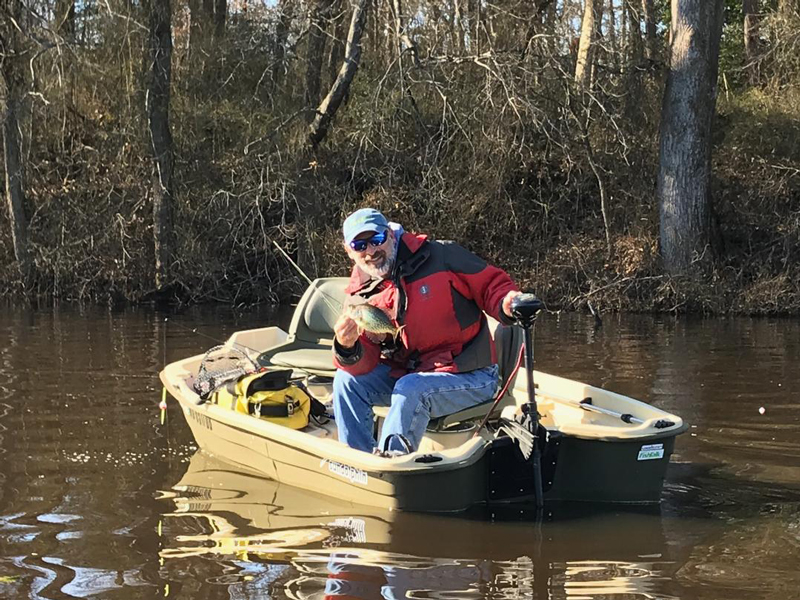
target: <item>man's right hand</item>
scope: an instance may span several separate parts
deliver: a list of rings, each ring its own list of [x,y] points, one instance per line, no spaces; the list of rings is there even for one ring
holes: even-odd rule
[[[350,349],[355,345],[359,337],[358,327],[354,320],[345,315],[341,315],[334,326],[334,331],[337,343],[344,348]]]

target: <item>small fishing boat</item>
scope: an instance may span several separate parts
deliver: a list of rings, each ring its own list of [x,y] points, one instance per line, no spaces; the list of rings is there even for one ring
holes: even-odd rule
[[[210,454],[255,471],[277,481],[359,505],[413,512],[461,512],[477,506],[570,502],[658,504],[676,436],[689,428],[680,417],[621,394],[534,370],[531,331],[542,304],[526,295],[515,310],[518,326],[505,326],[492,322],[502,383],[499,399],[432,420],[417,452],[389,458],[352,449],[338,441],[334,414],[308,421],[301,429],[285,425],[286,419],[265,417],[260,409],[236,410],[231,403],[209,401],[210,387],[232,391],[231,378],[222,376],[237,369],[218,368],[219,378],[209,377],[209,356],[237,356],[257,369],[290,371],[293,383],[324,403],[329,402],[334,368],[332,360],[333,327],[345,294],[346,278],[320,278],[311,283],[294,312],[288,332],[274,326],[236,332],[220,348],[167,365],[159,375],[166,390],[178,402],[199,447]],[[379,433],[386,409],[376,407],[375,431]],[[517,377],[522,355],[525,359],[524,376]]]

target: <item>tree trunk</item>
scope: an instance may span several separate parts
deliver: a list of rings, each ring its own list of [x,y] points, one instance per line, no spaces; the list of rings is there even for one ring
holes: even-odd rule
[[[543,20],[544,24],[544,33],[548,36],[545,41],[549,56],[555,56],[558,42],[556,35],[557,9],[557,2],[552,2],[545,8],[545,12]]]
[[[169,113],[171,78],[171,11],[170,0],[149,0],[150,23],[149,36],[149,46],[152,70],[148,90],[147,108],[154,163],[153,174],[153,222],[155,257],[155,285],[157,290],[163,289],[169,278],[172,253],[173,223],[173,170],[174,166],[173,145],[169,120]]]
[[[484,19],[483,6],[481,0],[476,0],[474,10],[472,11],[474,24],[473,51],[476,54],[480,54],[482,50],[482,40],[485,30],[483,21]]]
[[[660,155],[657,191],[660,213],[660,248],[665,267],[670,273],[685,273],[705,252],[708,244],[709,202],[711,171],[711,132],[716,98],[719,51],[724,9],[724,0],[672,0],[673,41],[670,50],[670,64],[664,96],[661,125]]]
[[[393,16],[395,39],[395,49],[397,53],[401,76],[403,76],[403,54],[406,50],[410,52],[415,65],[419,66],[419,60],[418,51],[416,45],[408,36],[407,31],[407,27],[403,10],[401,0],[391,0],[391,4]]]
[[[21,134],[18,116],[22,106],[21,78],[17,78],[11,73],[8,65],[3,65],[3,76],[5,87],[5,108],[3,118],[3,129],[5,180],[5,192],[11,231],[14,254],[17,261],[20,273],[26,285],[30,270],[27,235],[27,221],[24,208],[25,204],[23,157],[21,145]]]
[[[343,4],[342,0],[335,0],[331,9],[333,18],[331,22],[332,36],[327,67],[329,86],[335,81],[339,69],[344,56],[345,39],[347,32],[347,23],[343,13]]]
[[[55,26],[56,32],[66,38],[71,39],[74,37],[75,29],[75,0],[56,0],[55,9]]]
[[[28,249],[27,222],[25,210],[24,169],[24,155],[22,151],[22,138],[19,119],[23,104],[25,76],[25,55],[21,40],[21,34],[18,28],[11,25],[9,19],[0,25],[0,46],[6,55],[0,64],[4,101],[3,120],[3,142],[5,189],[5,194],[14,253],[24,285],[28,287],[30,272],[30,262]],[[7,9],[18,23],[21,19],[21,3],[17,0],[12,0]]]
[[[189,47],[192,55],[198,58],[202,57],[207,50],[207,43],[211,28],[211,22],[213,14],[213,8],[210,14],[207,0],[188,0],[190,15]],[[150,3],[154,3],[158,0],[149,0]],[[206,62],[203,58],[202,63]]]
[[[631,50],[632,62],[638,67],[641,63],[644,53],[644,48],[641,30],[641,19],[639,11],[634,9],[632,2],[634,0],[625,0],[626,12],[628,17],[629,25],[628,29],[630,40],[629,42]]]
[[[281,83],[285,69],[286,46],[288,38],[290,27],[294,14],[294,4],[293,0],[281,0],[277,6],[278,13],[273,43],[272,84],[273,91]]]
[[[312,146],[316,147],[326,136],[328,128],[349,88],[358,68],[361,55],[361,39],[363,32],[370,0],[357,0],[354,8],[348,35],[344,61],[337,77],[327,96],[318,107],[316,115],[310,126],[309,140]]]
[[[623,63],[623,68],[626,72],[625,112],[632,121],[642,115],[641,105],[643,77],[644,53],[644,46],[642,36],[640,11],[632,5],[639,0],[624,0],[624,19],[627,23],[627,33],[624,38],[628,40],[623,44],[626,46],[625,59]]]
[[[618,35],[618,42],[620,49],[621,72],[625,72],[629,67],[630,59],[632,55],[630,42],[632,41],[629,37],[629,28],[630,22],[628,8],[629,4],[628,0],[622,0],[620,11],[620,25]]]
[[[656,18],[654,0],[642,0],[642,8],[645,24],[645,55],[648,60],[652,61],[656,60],[657,56]]]
[[[758,0],[743,0],[742,4],[744,33],[744,42],[746,66],[752,82],[756,79],[758,66],[757,61],[759,54],[759,31],[760,25],[759,4]]]
[[[609,60],[609,64],[616,65],[619,57],[618,54],[617,29],[616,15],[615,0],[608,0],[608,44],[611,55]]]
[[[462,27],[462,15],[459,0],[452,0],[452,9],[450,13],[450,24],[452,44],[452,54],[458,55],[464,53],[464,37]]]
[[[227,19],[227,0],[215,0],[214,11],[214,34],[217,39],[223,38],[225,34],[226,23]]]
[[[581,88],[586,88],[591,76],[595,37],[596,33],[596,20],[598,12],[598,6],[601,0],[585,0],[584,14],[581,26],[581,34],[579,42],[575,74],[575,82]]]
[[[327,34],[326,32],[332,0],[315,0],[309,9],[309,23],[308,42],[306,56],[306,75],[305,104],[310,107],[317,106],[320,100],[321,80],[322,67],[324,59]]]

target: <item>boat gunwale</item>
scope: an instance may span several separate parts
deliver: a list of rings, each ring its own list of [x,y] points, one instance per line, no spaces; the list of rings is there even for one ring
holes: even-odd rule
[[[660,414],[664,419],[674,419],[675,425],[656,432],[646,430],[645,425],[654,419],[649,419],[645,424],[637,427],[638,433],[629,426],[624,429],[619,425],[590,424],[592,430],[605,433],[590,435],[575,430],[568,421],[547,430],[578,439],[617,443],[645,442],[671,438],[687,431],[689,426],[681,417],[631,397],[549,373],[534,371],[539,377],[545,376],[546,380],[584,386],[588,390],[612,397],[632,406],[640,406]],[[294,430],[262,420],[244,421],[248,416],[225,410],[212,404],[193,401],[192,396],[199,400],[199,396],[187,386],[186,379],[194,374],[188,367],[203,360],[203,353],[168,364],[160,373],[160,380],[174,398],[187,407],[204,412],[208,417],[225,423],[226,418],[244,420],[230,425],[245,433],[254,434],[253,429],[267,429],[258,433],[260,438],[273,439],[277,436],[312,435],[306,432]],[[475,450],[460,454],[457,458],[447,453],[462,445],[439,452],[423,452],[418,455],[440,455],[443,460],[433,463],[420,463],[391,460],[392,470],[430,470],[435,467],[441,470],[446,466],[457,469]],[[378,463],[382,471],[386,469],[385,458],[364,453],[363,457],[338,456],[343,461],[365,463],[366,468]],[[330,449],[338,455],[359,451],[331,445]],[[537,395],[546,401],[552,394],[537,384]],[[566,410],[582,412],[577,402],[561,405]],[[229,338],[228,343],[235,343],[236,332]],[[492,440],[483,435],[484,446]],[[325,444],[326,438],[315,438]],[[298,444],[302,444],[304,438],[297,438]],[[329,443],[336,444],[335,440],[327,439]],[[523,392],[516,386],[514,392]],[[614,435],[617,431],[627,435]]]

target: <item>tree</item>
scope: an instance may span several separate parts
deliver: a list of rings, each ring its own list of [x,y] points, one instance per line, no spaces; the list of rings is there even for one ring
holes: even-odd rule
[[[307,106],[317,106],[320,100],[321,80],[322,67],[324,59],[326,39],[328,35],[326,31],[329,19],[329,15],[333,0],[315,0],[309,7],[308,27],[309,31],[306,58],[306,79],[305,98]]]
[[[327,65],[328,79],[331,84],[336,79],[344,54],[344,48],[347,31],[347,24],[343,7],[343,0],[334,0],[332,7],[330,50],[328,54]]]
[[[227,0],[215,0],[214,9],[214,35],[217,39],[221,39],[224,36],[225,32],[227,17]]]
[[[641,30],[641,19],[639,11],[633,8],[633,0],[624,0],[625,12],[628,24],[630,53],[632,61],[636,65],[640,64],[644,55],[644,49]]]
[[[286,47],[292,21],[294,14],[294,2],[291,0],[280,0],[276,6],[276,22],[271,44],[272,48],[273,60],[271,69],[272,87],[273,91],[282,82],[284,74],[286,70]]]
[[[652,61],[656,59],[657,55],[656,17],[655,11],[654,0],[642,0],[642,8],[645,24],[645,55],[648,60]]]
[[[24,166],[24,155],[22,151],[22,136],[19,122],[23,104],[25,77],[23,39],[18,24],[22,21],[21,17],[22,9],[20,0],[11,0],[7,8],[11,19],[4,19],[0,27],[0,73],[2,77],[3,111],[3,146],[6,201],[11,229],[12,245],[23,282],[27,284],[30,273],[30,263],[28,251],[27,224],[25,213]]]
[[[708,208],[711,168],[711,131],[716,99],[719,50],[724,10],[724,0],[672,0],[672,25],[673,29],[669,69],[662,107],[659,169],[657,181],[657,192],[660,214],[660,248],[665,267],[670,273],[686,272],[694,261],[705,252],[708,240]]]
[[[757,67],[756,63],[759,53],[759,38],[760,20],[758,0],[743,0],[742,4],[743,16],[744,39],[745,57],[748,69],[751,74],[751,78],[755,78]]]
[[[169,112],[171,81],[171,9],[170,0],[149,0],[149,44],[151,68],[147,99],[147,109],[153,157],[153,175],[152,182],[153,204],[153,226],[155,257],[155,285],[157,290],[162,290],[168,278],[172,252],[173,172],[174,165],[173,144],[169,120]]]
[[[327,135],[328,128],[350,86],[359,66],[361,54],[361,40],[367,15],[367,10],[370,0],[357,0],[354,8],[348,35],[344,60],[336,79],[326,97],[317,109],[315,117],[310,126],[309,139],[312,146],[317,146]]]
[[[210,22],[213,15],[213,5],[211,6],[204,0],[188,0],[189,11],[190,15],[190,47],[193,54],[203,54],[210,27]]]
[[[618,60],[618,48],[616,12],[614,0],[608,0],[608,4],[607,9],[608,13],[608,43],[610,54],[610,63],[613,64]]]
[[[584,88],[588,85],[591,75],[593,60],[593,56],[595,52],[595,38],[597,29],[596,24],[601,17],[601,0],[585,0],[585,5],[583,19],[581,25],[581,32],[578,50],[575,74],[575,82],[579,87]]]
[[[55,30],[66,38],[73,38],[75,31],[75,0],[56,0],[55,9]]]

